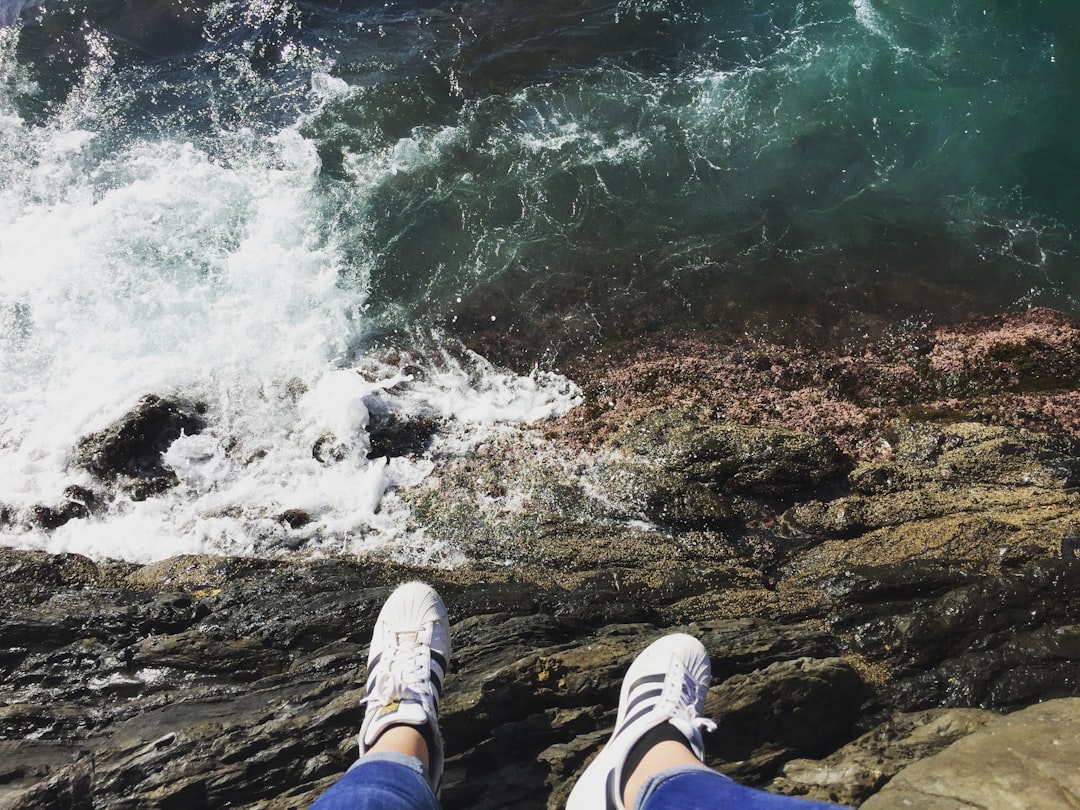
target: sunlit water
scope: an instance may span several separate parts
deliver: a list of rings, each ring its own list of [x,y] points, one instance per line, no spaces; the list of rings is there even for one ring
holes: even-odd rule
[[[585,339],[669,324],[705,326],[778,310],[786,317],[877,305],[883,318],[1037,303],[1076,310],[1079,147],[1080,31],[1073,2],[744,2],[316,3],[36,3],[2,0],[0,37],[0,501],[13,517],[2,534],[6,543],[145,560],[188,551],[265,554],[298,547],[390,553],[410,559],[453,563],[457,551],[412,529],[394,491],[426,476],[431,460],[368,460],[366,429],[371,408],[445,419],[433,452],[464,452],[486,429],[534,422],[565,411],[579,396],[573,384],[554,373],[513,374],[464,349],[457,338],[479,330],[527,336],[538,358],[557,356],[569,334]],[[121,494],[96,515],[46,532],[26,520],[33,505],[55,503],[69,484],[101,487],[70,461],[77,439],[112,422],[148,392],[207,403],[208,430],[176,442],[164,458],[182,484],[164,495],[137,502]],[[319,461],[311,448],[329,434],[346,450],[340,460]],[[293,530],[279,516],[298,508],[314,520]]]

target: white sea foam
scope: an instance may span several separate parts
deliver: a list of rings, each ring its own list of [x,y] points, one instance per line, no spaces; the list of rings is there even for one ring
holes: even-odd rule
[[[0,122],[7,151],[0,159],[0,503],[15,515],[0,541],[10,545],[146,561],[178,553],[272,554],[296,547],[382,553],[441,563],[455,563],[457,552],[412,530],[394,489],[417,482],[432,469],[429,459],[367,460],[368,403],[446,418],[460,450],[487,424],[536,420],[559,412],[575,402],[576,390],[559,376],[538,374],[522,377],[499,371],[477,357],[441,357],[416,381],[371,359],[354,358],[364,334],[365,267],[345,267],[333,233],[319,220],[318,159],[314,146],[292,126],[267,139],[242,131],[223,135],[212,149],[169,139],[134,140],[111,154],[100,133],[75,123],[35,129],[9,113]],[[34,527],[28,516],[35,505],[55,505],[70,484],[101,488],[88,473],[72,465],[72,449],[81,437],[111,424],[148,392],[206,403],[208,426],[200,435],[181,436],[163,456],[180,483],[166,494],[138,502],[121,494],[90,519],[76,519],[50,532]],[[369,172],[391,174],[418,157],[403,153],[374,158]],[[317,81],[317,92],[330,97],[345,92],[335,81]],[[290,510],[308,515],[307,525],[292,527],[281,516]],[[335,446],[332,456],[316,459],[312,449],[322,439]]]
[[[864,29],[885,41],[897,52],[909,54],[909,49],[899,44],[894,27],[884,15],[875,8],[871,0],[851,0],[856,20]]]
[[[16,22],[24,11],[34,8],[42,4],[45,0],[0,0],[0,27],[12,25]]]

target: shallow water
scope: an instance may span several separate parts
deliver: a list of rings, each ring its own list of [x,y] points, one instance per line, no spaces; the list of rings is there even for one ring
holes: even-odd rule
[[[507,374],[459,345],[525,344],[524,357],[556,364],[571,348],[667,326],[782,328],[793,322],[852,328],[1037,304],[1077,311],[1080,193],[1072,180],[1079,166],[1080,13],[1072,2],[690,2],[315,3],[253,2],[29,3],[3,0],[0,35],[0,501],[14,511],[6,542],[147,559],[186,549],[260,554],[301,544],[454,560],[454,550],[410,532],[392,489],[426,474],[428,461],[369,462],[364,456],[368,410],[390,408],[448,418],[446,452],[463,452],[483,429],[559,413],[576,401],[573,385],[553,374]],[[55,502],[69,483],[93,483],[68,463],[74,441],[119,416],[147,391],[206,401],[212,427],[169,451],[183,486],[166,496],[137,504],[119,496],[104,514],[44,533],[21,518],[33,504]],[[351,449],[344,461],[326,465],[312,459],[311,444],[329,432]],[[294,507],[316,517],[299,538],[276,517]],[[406,363],[413,382],[393,387]]]

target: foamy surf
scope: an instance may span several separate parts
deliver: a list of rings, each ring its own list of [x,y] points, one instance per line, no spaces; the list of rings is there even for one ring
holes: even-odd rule
[[[5,137],[18,143],[5,159],[0,197],[0,501],[8,517],[2,540],[15,546],[144,561],[180,553],[273,554],[300,548],[351,553],[373,551],[416,561],[452,563],[456,553],[432,538],[417,538],[392,491],[423,479],[432,463],[422,458],[367,459],[369,405],[443,420],[443,452],[466,451],[478,431],[496,423],[526,423],[558,414],[577,401],[574,387],[555,374],[512,375],[469,353],[440,349],[412,375],[363,354],[367,267],[346,266],[334,234],[320,218],[319,161],[314,144],[289,126],[269,138],[242,131],[223,133],[210,148],[185,141],[136,139],[116,151],[100,146],[106,135],[82,127],[33,128],[9,116]],[[147,393],[201,402],[209,423],[204,431],[175,440],[162,459],[180,483],[165,493],[140,501],[104,485],[72,460],[78,440],[113,423]],[[104,507],[52,530],[34,527],[33,508],[54,503],[72,485],[99,492]],[[320,460],[312,448],[331,440],[336,452]],[[304,514],[303,526],[292,526],[281,515]]]

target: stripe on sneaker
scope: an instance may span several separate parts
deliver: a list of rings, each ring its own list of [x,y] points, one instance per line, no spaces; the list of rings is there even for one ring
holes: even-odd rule
[[[605,786],[605,798],[606,810],[618,810],[619,803],[616,797],[615,770],[609,770]]]
[[[430,658],[439,665],[441,672],[445,673],[448,667],[448,663],[444,655],[436,649],[430,649]]]
[[[658,698],[663,694],[663,688],[653,688],[642,691],[630,701],[625,710],[625,714],[629,715],[641,702]]]
[[[623,723],[614,733],[612,739],[619,736],[622,732],[633,725],[637,721],[644,717],[653,711],[653,706],[647,706],[635,715],[626,719]]]
[[[376,672],[382,656],[382,652],[378,652],[374,657],[369,660],[367,671],[367,679],[365,687],[366,694],[370,695],[373,688],[375,679],[374,676]]]
[[[650,704],[635,714],[631,714],[636,707],[643,703],[654,701],[663,694],[663,685],[666,680],[666,673],[657,673],[650,675],[644,676],[635,681],[627,691],[627,706],[622,712],[625,718],[614,733],[613,737],[618,735],[626,728],[634,722],[650,712],[653,708]]]
[[[641,677],[631,685],[627,692],[631,693],[643,685],[654,683],[664,683],[667,676],[667,672],[663,672]]]

